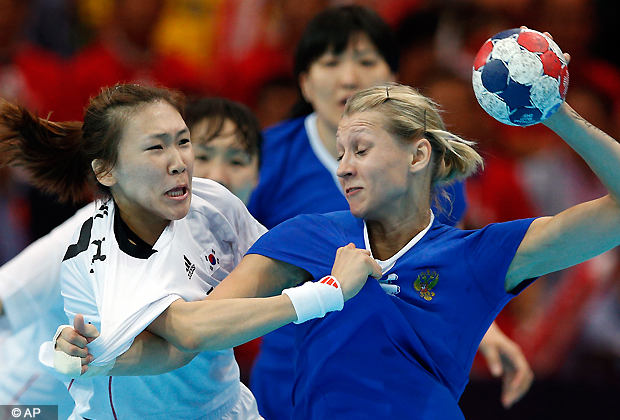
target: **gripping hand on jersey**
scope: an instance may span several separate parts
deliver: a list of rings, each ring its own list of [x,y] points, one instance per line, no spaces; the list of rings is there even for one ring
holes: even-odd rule
[[[374,259],[370,256],[370,252],[364,249],[358,249],[351,243],[338,249],[332,270],[332,276],[336,277],[341,285],[345,301],[356,295],[364,285],[369,276],[379,279],[382,275],[380,267]]]
[[[86,375],[86,373],[89,369],[88,364],[94,360],[93,356],[88,353],[87,344],[99,336],[99,332],[96,327],[90,324],[85,324],[83,316],[79,314],[74,319],[74,327],[67,326],[63,326],[61,331],[55,339],[54,353],[54,366],[57,371],[66,375],[72,378],[87,377],[107,373],[113,365],[113,363],[102,367],[98,367],[91,370],[90,374]]]

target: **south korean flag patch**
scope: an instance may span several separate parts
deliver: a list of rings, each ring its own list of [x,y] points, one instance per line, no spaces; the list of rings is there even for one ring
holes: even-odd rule
[[[220,257],[221,253],[219,249],[215,246],[209,246],[205,252],[201,256],[206,265],[207,271],[208,274],[212,274],[217,271],[220,267]]]

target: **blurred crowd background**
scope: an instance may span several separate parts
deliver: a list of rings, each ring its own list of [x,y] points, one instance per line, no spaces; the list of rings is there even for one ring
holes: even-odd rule
[[[308,20],[326,6],[349,3],[341,0],[0,0],[0,97],[20,103],[53,120],[80,120],[89,97],[104,87],[120,82],[155,83],[182,90],[189,98],[217,95],[245,103],[255,112],[264,128],[285,118],[299,95],[292,74],[294,48]],[[606,194],[602,185],[574,152],[543,126],[524,128],[503,126],[492,119],[477,105],[471,86],[471,68],[476,52],[485,40],[499,31],[523,25],[551,33],[563,51],[572,54],[567,102],[588,120],[616,138],[620,138],[620,57],[617,53],[620,35],[615,27],[620,17],[620,3],[612,0],[368,0],[354,2],[375,9],[397,32],[403,57],[398,81],[416,87],[440,103],[450,130],[477,142],[486,162],[484,171],[467,182],[468,210],[464,227],[474,228],[511,219],[555,214],[571,205]],[[537,377],[531,392],[508,412],[499,405],[500,384],[487,373],[484,363],[476,363],[461,403],[467,419],[506,418],[620,418],[620,266],[617,249],[576,267],[547,277],[522,293],[499,315],[498,324],[522,347]],[[30,187],[27,176],[18,169],[0,169],[0,265],[72,214],[80,205],[61,205]]]

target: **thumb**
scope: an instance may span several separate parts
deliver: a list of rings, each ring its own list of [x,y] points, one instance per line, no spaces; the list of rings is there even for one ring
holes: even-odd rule
[[[76,332],[86,338],[90,342],[96,338],[100,335],[96,327],[91,324],[85,324],[83,315],[79,314],[74,318],[74,328]]]
[[[500,377],[503,373],[503,366],[499,352],[494,348],[490,348],[482,352],[482,353],[485,358],[488,367],[491,373],[495,377]]]
[[[382,269],[376,261],[371,257],[369,257],[371,261],[370,263],[371,265],[372,271],[369,275],[379,280],[382,276]]]

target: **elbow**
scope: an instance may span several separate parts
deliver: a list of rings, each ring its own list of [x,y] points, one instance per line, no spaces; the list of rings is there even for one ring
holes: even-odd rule
[[[183,352],[192,353],[198,352],[203,350],[201,347],[201,342],[192,331],[185,331],[176,341],[173,345],[179,350]]]
[[[199,331],[194,328],[183,329],[183,332],[177,336],[177,338],[173,344],[178,350],[188,353],[196,353],[204,351],[216,351],[230,348],[230,347],[224,338],[227,336],[223,333],[214,331],[207,332],[203,331]]]

